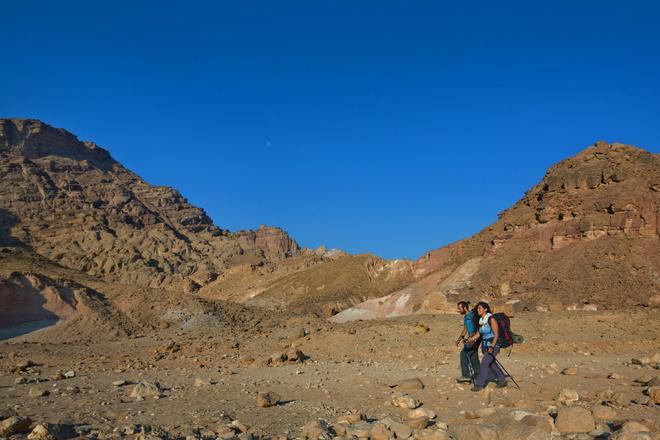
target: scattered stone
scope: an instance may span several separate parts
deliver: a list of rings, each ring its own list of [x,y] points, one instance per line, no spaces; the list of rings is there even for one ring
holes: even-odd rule
[[[131,392],[129,397],[139,400],[143,400],[148,397],[152,397],[157,399],[163,396],[163,390],[158,382],[140,381],[135,386]]]
[[[290,341],[294,341],[303,338],[306,334],[305,329],[301,327],[297,327],[290,330],[287,335],[287,339]]]
[[[305,424],[302,429],[302,434],[303,438],[310,440],[329,440],[331,437],[331,433],[330,428],[328,424],[325,420],[321,419],[316,419],[318,420],[311,421]]]
[[[619,407],[625,407],[629,406],[632,400],[632,398],[626,393],[620,392],[616,392],[611,396],[610,401],[610,402]]]
[[[28,382],[26,378],[21,376],[21,377],[16,378],[14,382],[17,385],[29,383]]]
[[[70,426],[46,423],[40,423],[35,426],[27,437],[28,440],[56,440],[72,438],[77,436],[74,430]]]
[[[599,404],[592,407],[592,413],[595,419],[600,420],[610,421],[615,419],[616,415],[616,411],[612,408],[608,406]]]
[[[27,431],[32,423],[31,419],[27,417],[14,416],[10,416],[4,420],[0,421],[0,437],[7,437]]]
[[[116,387],[120,387],[129,384],[129,382],[125,380],[117,380],[112,382],[112,385]]]
[[[553,425],[551,419],[548,417],[534,414],[524,415],[520,421],[522,424],[539,428],[546,432],[550,433],[553,429]]]
[[[371,428],[371,424],[365,421],[362,421],[347,427],[347,433],[349,437],[353,437],[365,439],[369,438]]]
[[[657,405],[660,405],[660,386],[652,386],[648,388],[647,392],[650,399],[652,401]]]
[[[28,396],[33,398],[40,397],[44,397],[50,395],[50,391],[41,389],[35,387],[31,387],[28,391]]]
[[[56,381],[61,380],[65,378],[65,375],[60,371],[58,371],[49,376],[49,379],[52,381]]]
[[[408,412],[407,417],[410,419],[416,418],[418,417],[425,416],[432,420],[436,418],[436,414],[431,410],[424,407],[419,407]]]
[[[417,417],[411,418],[407,418],[405,422],[405,424],[412,428],[413,429],[424,429],[429,426],[430,421],[428,416],[423,415]]]
[[[206,379],[199,377],[195,377],[193,385],[196,387],[204,387],[212,385],[212,383],[210,379]]]
[[[450,433],[455,440],[499,440],[499,436],[496,428],[482,425],[456,425],[451,427]]]
[[[255,360],[253,357],[241,357],[239,360],[239,364],[244,367],[246,367],[250,366],[254,364]]]
[[[620,380],[624,378],[624,376],[615,372],[611,372],[608,376],[609,379]]]
[[[422,323],[418,323],[415,327],[415,333],[419,335],[426,333],[430,332],[430,328],[424,324]]]
[[[274,406],[278,404],[281,398],[278,394],[268,391],[270,392],[259,392],[256,397],[256,402],[257,406],[264,408]]]
[[[414,398],[406,394],[396,393],[392,396],[391,401],[394,406],[406,409],[414,409],[420,406],[422,404]]]
[[[635,421],[627,421],[622,425],[621,430],[627,432],[633,432],[637,433],[642,432],[651,432],[651,429],[645,425],[639,422]]]
[[[377,423],[372,424],[369,433],[369,438],[372,440],[392,440],[394,437],[392,432],[388,428],[385,424],[379,422],[375,422]]]
[[[571,375],[569,376],[577,375],[578,371],[577,367],[570,367],[563,369],[561,372],[562,375]]]
[[[341,416],[337,419],[337,423],[340,424],[348,425],[361,422],[367,420],[366,415],[362,413],[358,412],[351,412]]]
[[[410,437],[413,433],[413,429],[407,425],[394,421],[390,421],[389,425],[389,429],[394,433],[397,439],[405,439]]]
[[[424,389],[424,383],[418,378],[414,378],[408,379],[402,381],[395,385],[390,386],[398,391],[405,392],[410,392],[419,391]]]
[[[579,395],[576,390],[568,389],[563,389],[560,393],[559,397],[557,399],[559,402],[565,405],[569,405],[579,400]]]
[[[564,433],[587,433],[593,431],[595,428],[595,422],[591,412],[583,408],[576,406],[560,409],[557,418],[555,422],[555,426],[558,431]]]
[[[426,429],[415,432],[415,438],[419,440],[450,440],[449,435],[446,430],[438,429]]]
[[[68,371],[64,373],[64,375],[65,378],[74,378],[76,375],[75,371],[71,370]]]
[[[475,419],[485,417],[487,417],[495,414],[496,412],[495,408],[488,407],[486,408],[481,408],[473,411],[471,410],[467,410],[464,415],[466,419]]]

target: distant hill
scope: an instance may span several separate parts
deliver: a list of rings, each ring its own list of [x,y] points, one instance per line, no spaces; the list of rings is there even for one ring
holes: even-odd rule
[[[428,253],[414,263],[415,281],[398,292],[360,304],[332,318],[338,321],[454,310],[456,301],[466,298],[473,300],[483,299],[499,304],[509,303],[506,308],[615,308],[657,302],[660,291],[660,216],[658,209],[660,198],[660,157],[637,147],[599,142],[574,157],[561,161],[550,168],[543,179],[526,193],[515,205],[500,214],[497,222],[471,237]]]

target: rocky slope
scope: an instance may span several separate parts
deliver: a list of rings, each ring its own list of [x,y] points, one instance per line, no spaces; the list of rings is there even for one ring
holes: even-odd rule
[[[466,298],[474,300],[482,298],[499,304],[509,303],[508,308],[615,308],[637,304],[657,303],[660,290],[660,216],[658,209],[660,198],[660,157],[638,148],[621,144],[599,142],[574,157],[561,161],[549,169],[544,178],[511,208],[501,213],[497,222],[472,237],[427,253],[414,264],[415,281],[404,288],[385,297],[368,301],[344,312],[332,319],[340,321],[453,310],[456,301]]]

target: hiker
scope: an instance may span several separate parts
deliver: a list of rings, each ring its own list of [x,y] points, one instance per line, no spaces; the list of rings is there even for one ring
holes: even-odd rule
[[[479,328],[478,333],[469,338],[468,341],[476,342],[481,336],[482,340],[481,345],[483,355],[480,366],[480,370],[474,385],[471,389],[473,391],[480,391],[486,386],[488,379],[489,371],[494,374],[498,389],[507,385],[506,377],[496,362],[496,357],[500,349],[498,345],[499,331],[498,323],[492,313],[490,307],[487,303],[482,301],[478,303],[475,309],[478,319]]]
[[[457,310],[463,317],[463,328],[456,342],[457,348],[462,342],[463,346],[460,353],[460,360],[461,376],[456,379],[457,383],[474,381],[480,372],[480,368],[478,356],[478,349],[479,345],[477,341],[467,343],[467,339],[477,333],[476,316],[475,311],[470,310],[470,303],[467,301],[461,301],[457,303]]]

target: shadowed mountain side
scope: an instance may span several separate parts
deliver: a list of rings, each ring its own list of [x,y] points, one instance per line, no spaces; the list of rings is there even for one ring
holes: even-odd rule
[[[660,254],[657,249],[660,226],[658,207],[660,196],[660,157],[641,149],[621,144],[598,143],[574,157],[562,161],[550,168],[541,182],[528,191],[514,206],[500,214],[498,222],[469,238],[428,253],[414,263],[415,282],[388,297],[363,303],[332,318],[336,322],[358,319],[403,315],[413,313],[436,313],[454,310],[456,301],[464,299],[486,299],[510,311],[516,308],[546,309],[613,308],[637,304],[656,304],[660,290]]]

